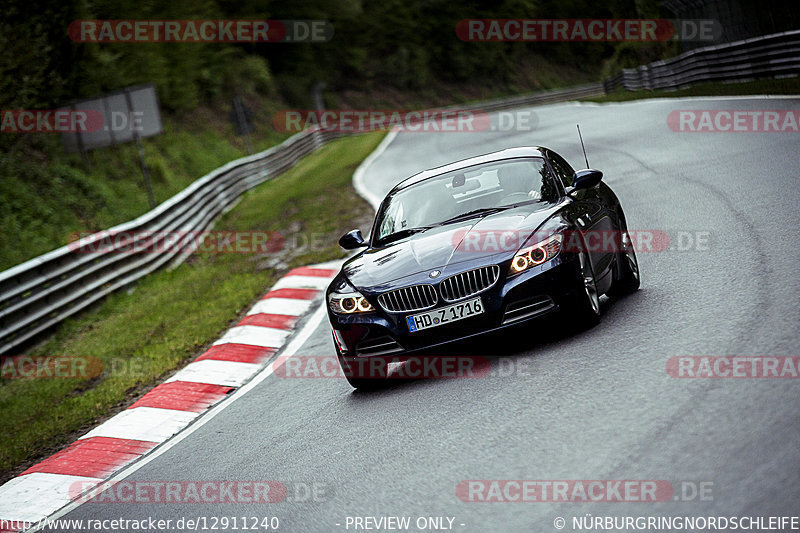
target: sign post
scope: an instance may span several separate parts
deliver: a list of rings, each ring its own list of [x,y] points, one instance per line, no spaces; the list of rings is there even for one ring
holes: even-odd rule
[[[141,139],[163,133],[163,129],[157,96],[153,84],[148,84],[127,88],[99,97],[72,103],[63,109],[92,111],[102,115],[102,127],[88,131],[71,131],[62,133],[62,141],[67,152],[80,152],[88,167],[87,151],[132,141],[136,143],[141,168],[148,197],[148,201],[151,209],[156,206],[149,170],[146,164],[143,146]]]

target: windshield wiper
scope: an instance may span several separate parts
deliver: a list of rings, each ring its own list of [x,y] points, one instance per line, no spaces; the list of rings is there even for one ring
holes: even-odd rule
[[[420,233],[432,228],[434,226],[418,226],[418,227],[403,229],[388,235],[379,239],[379,244],[386,244],[417,233]]]
[[[507,209],[512,206],[506,206],[502,207],[490,207],[477,209],[463,213],[447,219],[437,224],[442,225],[464,219],[472,218],[476,216],[495,213]]]

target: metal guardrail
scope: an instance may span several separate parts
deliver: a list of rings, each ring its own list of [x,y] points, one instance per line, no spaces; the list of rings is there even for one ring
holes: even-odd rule
[[[747,81],[755,78],[786,76],[800,73],[800,30],[796,30],[714,46],[698,48],[669,59],[658,61],[632,69],[623,69],[621,73],[604,81],[605,92],[610,92],[620,87],[629,90],[673,89],[683,88],[698,82]]]
[[[139,235],[155,244],[168,233],[182,234],[207,230],[216,217],[232,207],[244,192],[288,169],[301,158],[341,134],[336,132],[318,132],[304,131],[261,153],[231,162],[209,173],[151,211],[134,220],[92,235],[16,266],[0,273],[0,354],[5,353],[106,296],[174,260],[180,260],[188,250],[167,245],[162,253],[118,253],[106,244],[116,235]],[[127,250],[134,249],[138,236],[127,242]]]
[[[486,112],[493,112],[507,109],[552,103],[580,98],[585,98],[604,95],[605,91],[602,83],[597,82],[563,89],[559,89],[526,94],[514,97],[508,98],[484,101],[477,104],[473,104],[465,106],[451,106],[454,108],[468,110],[478,110]]]

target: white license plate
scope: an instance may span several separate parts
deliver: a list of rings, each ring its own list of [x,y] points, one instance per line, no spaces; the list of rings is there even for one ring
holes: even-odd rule
[[[418,314],[406,316],[406,320],[410,331],[413,332],[438,326],[460,320],[483,313],[484,311],[480,297],[446,307]]]

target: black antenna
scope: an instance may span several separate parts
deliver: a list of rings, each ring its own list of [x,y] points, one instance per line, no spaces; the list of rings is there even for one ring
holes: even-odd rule
[[[584,155],[587,169],[590,168],[588,161],[584,144],[581,133],[579,124],[577,124],[577,126],[578,132]]]

